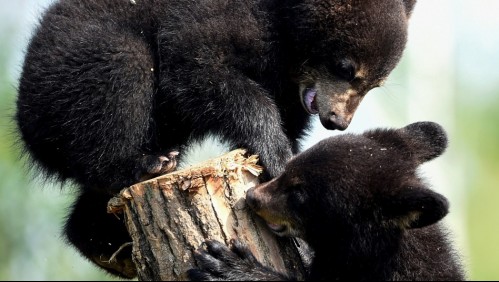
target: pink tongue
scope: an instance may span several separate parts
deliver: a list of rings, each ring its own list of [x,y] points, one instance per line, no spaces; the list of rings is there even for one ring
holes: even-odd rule
[[[305,102],[306,106],[310,113],[314,114],[318,113],[318,111],[315,103],[314,103],[316,96],[317,92],[315,89],[311,88],[312,89],[307,89],[307,91],[305,95]]]

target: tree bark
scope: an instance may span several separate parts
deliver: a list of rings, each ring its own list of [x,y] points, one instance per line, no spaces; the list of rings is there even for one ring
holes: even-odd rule
[[[223,156],[189,168],[161,176],[132,186],[125,189],[109,202],[108,211],[114,213],[124,212],[127,227],[133,241],[133,259],[136,265],[139,280],[187,280],[186,271],[197,265],[193,253],[206,239],[213,239],[228,243],[231,238],[238,238],[248,246],[260,262],[281,272],[292,273],[303,279],[304,269],[298,250],[291,238],[278,238],[270,231],[262,220],[252,213],[245,203],[245,191],[258,184],[258,176],[262,170],[257,164],[257,156],[245,157],[245,150],[235,150]]]

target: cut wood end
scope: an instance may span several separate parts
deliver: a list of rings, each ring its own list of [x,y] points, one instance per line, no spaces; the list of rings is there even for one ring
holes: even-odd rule
[[[153,178],[133,185],[122,190],[119,194],[109,201],[108,206],[108,213],[121,213],[125,206],[125,203],[133,199],[133,195],[143,195],[146,187],[158,187],[161,189],[170,189],[173,187],[179,187],[182,191],[191,190],[194,192],[199,188],[204,186],[204,177],[227,177],[234,173],[238,174],[242,171],[246,171],[250,173],[254,176],[259,176],[263,171],[263,167],[257,164],[259,160],[258,155],[254,155],[246,156],[247,151],[244,149],[236,149],[221,156],[189,167]]]

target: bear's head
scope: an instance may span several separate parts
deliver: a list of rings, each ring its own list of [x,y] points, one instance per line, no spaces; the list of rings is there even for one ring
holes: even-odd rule
[[[309,114],[318,114],[321,122],[325,128],[343,130],[348,127],[359,104],[368,91],[382,84],[400,60],[407,41],[408,21],[416,0],[286,0],[280,1],[283,38],[288,41],[282,47],[288,49],[291,68],[301,97],[302,105]]]
[[[417,170],[422,163],[433,159],[443,153],[447,146],[446,134],[439,124],[428,122],[418,122],[399,129],[378,129],[359,134],[346,134],[325,139],[290,160],[282,174],[274,179],[249,190],[246,199],[249,206],[268,223],[269,227],[278,235],[304,238],[314,248],[319,248],[313,244],[332,242],[340,248],[350,248],[360,242],[359,238],[386,240],[385,234],[398,234],[412,228],[420,228],[436,223],[448,213],[448,203],[445,197],[430,190],[418,175]]]

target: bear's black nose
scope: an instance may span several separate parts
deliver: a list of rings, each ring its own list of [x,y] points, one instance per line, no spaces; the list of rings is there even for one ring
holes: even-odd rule
[[[326,129],[331,130],[338,130],[342,131],[346,129],[349,125],[349,121],[346,120],[343,116],[339,115],[334,112],[330,112],[327,119],[321,119],[321,122]]]
[[[246,193],[246,202],[250,208],[256,211],[259,209],[259,202],[256,197],[255,192],[255,188],[250,188]]]

